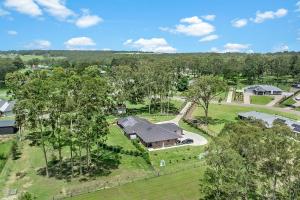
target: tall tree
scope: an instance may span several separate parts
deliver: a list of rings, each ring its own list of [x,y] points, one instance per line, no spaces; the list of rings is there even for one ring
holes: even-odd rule
[[[194,102],[200,106],[204,109],[205,117],[205,121],[207,125],[208,123],[208,116],[209,106],[212,100],[223,92],[226,91],[227,87],[225,82],[218,77],[217,77],[209,75],[207,76],[202,76],[196,79],[195,81],[189,89],[188,94],[189,99]]]

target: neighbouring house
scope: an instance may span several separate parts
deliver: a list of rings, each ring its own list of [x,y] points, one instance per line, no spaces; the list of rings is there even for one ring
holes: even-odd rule
[[[15,121],[13,120],[0,120],[0,135],[13,134],[17,132],[18,130],[18,128],[16,128]]]
[[[175,124],[171,123],[159,124],[154,124],[145,119],[140,118],[138,117],[130,116],[118,120],[117,123],[123,130],[125,135],[130,139],[134,139],[138,138],[143,145],[149,148],[158,148],[172,146],[177,144],[178,139],[182,137],[182,129]]]
[[[278,120],[279,121],[283,122],[285,124],[289,127],[290,127],[292,131],[296,133],[300,133],[300,123],[282,116],[275,115],[258,112],[254,111],[249,111],[251,112],[246,112],[238,113],[238,117],[241,119],[247,119],[260,120],[264,122],[266,126],[266,127],[271,128],[273,125],[274,121]]]
[[[251,85],[253,86],[249,86],[244,89],[244,92],[256,94],[254,95],[282,95],[283,91],[279,88],[274,86],[268,85]]]
[[[0,116],[9,116],[13,115],[13,110],[15,103],[15,101],[9,101],[1,100],[0,98]]]
[[[300,89],[300,83],[296,83],[292,84],[292,87],[299,89]]]

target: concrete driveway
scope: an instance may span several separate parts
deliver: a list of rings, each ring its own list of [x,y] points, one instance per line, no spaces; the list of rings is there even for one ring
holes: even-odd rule
[[[180,147],[187,146],[199,146],[207,144],[209,142],[204,137],[196,133],[191,132],[184,130],[183,131],[182,139],[181,137],[180,140],[189,139],[193,139],[194,142],[190,144],[177,145],[168,147],[159,148],[151,149],[153,148],[148,148],[149,151],[153,151],[167,149]],[[189,108],[192,104],[191,102],[188,102],[185,106],[180,112],[174,119],[167,121],[159,122],[156,124],[173,123],[179,126],[179,122]]]

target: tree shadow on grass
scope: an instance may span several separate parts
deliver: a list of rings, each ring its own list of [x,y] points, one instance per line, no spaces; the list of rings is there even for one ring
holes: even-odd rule
[[[120,163],[120,157],[117,153],[111,152],[105,150],[100,153],[96,154],[95,153],[91,155],[91,164],[87,168],[86,161],[86,156],[81,157],[82,165],[82,174],[80,174],[80,160],[78,157],[73,159],[73,178],[79,177],[79,176],[83,175],[79,181],[87,181],[96,177],[101,176],[108,176],[113,170],[118,168]],[[61,169],[60,167],[60,163],[58,159],[53,159],[48,163],[49,177],[53,177],[60,180],[65,180],[70,181],[72,178],[72,168],[70,159],[63,159]],[[44,167],[37,170],[37,174],[42,176],[46,176],[46,171],[45,167]]]
[[[127,114],[130,115],[136,115],[145,113],[149,113],[149,108],[146,104],[145,106],[138,108],[127,108]],[[161,106],[160,104],[152,104],[151,107],[151,114],[160,114],[160,110]],[[179,109],[172,103],[170,103],[169,106],[169,114],[177,114],[179,113]],[[165,108],[167,108],[167,105],[165,105]]]

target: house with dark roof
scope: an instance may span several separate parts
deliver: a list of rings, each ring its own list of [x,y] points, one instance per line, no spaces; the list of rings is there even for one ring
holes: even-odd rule
[[[158,148],[172,146],[177,144],[178,139],[182,137],[182,129],[175,124],[171,123],[159,124],[154,124],[145,119],[132,116],[122,118],[117,121],[117,124],[123,129],[124,133],[128,138],[133,139],[138,138],[143,144],[145,146],[149,148]]]
[[[266,126],[266,127],[270,128],[272,127],[274,122],[277,121],[279,121],[287,125],[292,131],[296,133],[300,133],[300,123],[285,117],[263,113],[254,111],[249,111],[251,112],[243,112],[238,114],[238,117],[241,119],[250,119],[263,121]]]
[[[249,86],[244,89],[244,92],[256,94],[254,95],[282,95],[283,91],[279,88],[274,86],[268,85],[251,85],[253,86]]]
[[[13,120],[0,120],[0,135],[13,134],[17,132],[18,130],[15,125],[15,121]]]

